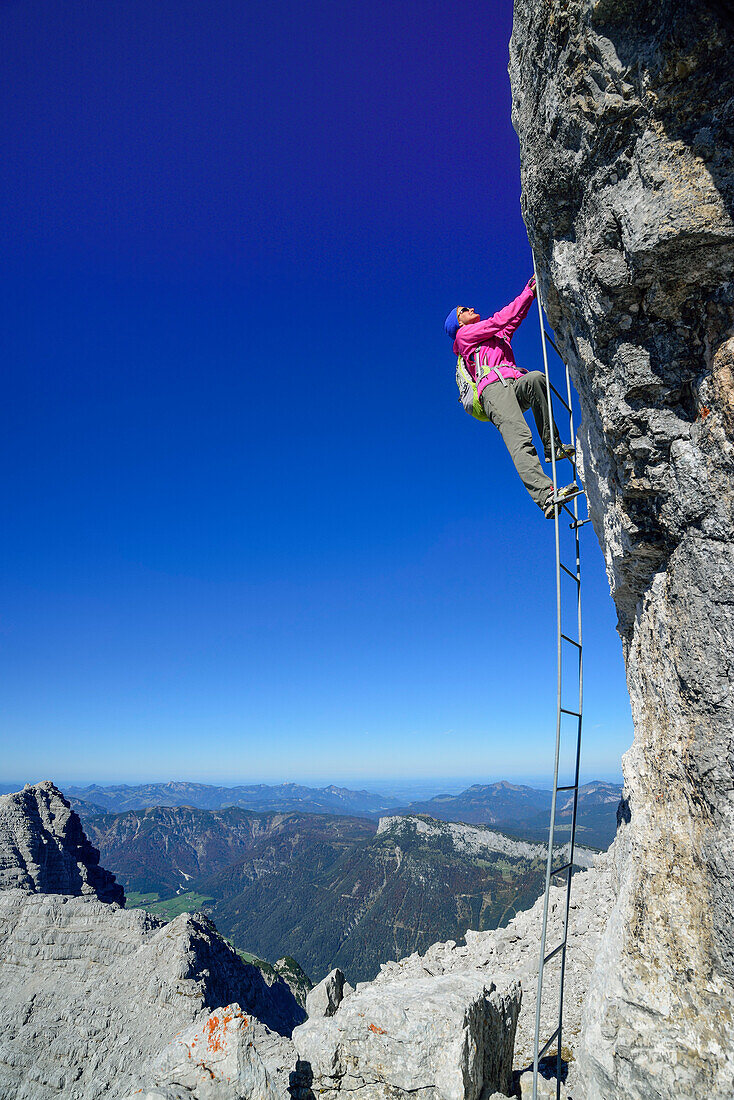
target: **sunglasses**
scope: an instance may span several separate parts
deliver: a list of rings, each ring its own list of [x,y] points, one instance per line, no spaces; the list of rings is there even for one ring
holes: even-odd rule
[[[473,307],[460,307],[457,312],[457,316],[465,312],[471,312],[473,311]]]

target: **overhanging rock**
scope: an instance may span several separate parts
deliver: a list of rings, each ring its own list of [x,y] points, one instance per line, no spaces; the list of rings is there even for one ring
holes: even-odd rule
[[[516,0],[510,65],[514,124],[520,139],[524,213],[550,319],[579,393],[583,420],[579,439],[593,525],[602,547],[619,620],[635,727],[635,742],[624,758],[625,818],[615,847],[617,900],[599,950],[585,1010],[586,1034],[578,1058],[590,1100],[697,1100],[734,1095],[734,758],[734,343],[734,81],[732,21],[727,4],[657,0]]]

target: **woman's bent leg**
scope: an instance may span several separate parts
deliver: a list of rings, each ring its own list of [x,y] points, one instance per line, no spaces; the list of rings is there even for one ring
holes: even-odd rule
[[[550,436],[550,427],[546,381],[544,373],[539,371],[534,371],[520,377],[515,384],[518,403],[523,411],[531,408],[538,431],[542,441],[546,457],[550,460],[551,455]],[[561,445],[561,439],[554,419],[553,428],[556,452]]]
[[[525,420],[515,392],[515,382],[510,382],[507,387],[503,387],[500,382],[494,382],[485,387],[481,396],[481,403],[486,414],[500,432],[519,475],[531,497],[538,506],[543,508],[546,499],[553,486],[552,482],[542,470],[529,427]]]

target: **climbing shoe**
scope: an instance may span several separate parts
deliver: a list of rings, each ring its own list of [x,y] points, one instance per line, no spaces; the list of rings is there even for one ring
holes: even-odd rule
[[[561,444],[556,450],[556,461],[567,459],[572,460],[575,456],[575,448],[571,445]],[[551,463],[552,459],[550,455],[546,453],[545,460],[546,463]]]
[[[576,484],[572,483],[559,489],[554,498],[552,489],[547,495],[543,508],[545,517],[549,519],[554,517],[559,512],[562,505],[567,503],[584,490]]]

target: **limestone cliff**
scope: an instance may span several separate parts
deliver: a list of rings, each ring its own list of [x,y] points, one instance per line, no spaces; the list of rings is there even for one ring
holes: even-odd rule
[[[287,1098],[287,1066],[291,1059],[290,1032],[305,1016],[284,981],[276,978],[268,986],[258,968],[245,964],[204,915],[184,913],[169,924],[140,910],[126,910],[109,900],[124,900],[113,876],[99,868],[97,851],[86,840],[78,819],[53,784],[45,782],[0,799],[0,854],[2,858],[0,897],[0,1096],[9,1100],[49,1100],[60,1095],[73,1100],[90,1100],[103,1095],[120,1097],[151,1082],[166,1081],[172,1065],[175,1072],[183,1055],[179,1032],[195,1037],[203,1028],[212,1042],[200,1042],[189,1062],[185,1084],[174,1096],[199,1097],[202,1080],[209,1096],[258,1100]],[[228,1086],[226,1077],[213,1089],[222,1073],[230,1075],[238,1065],[237,1089]],[[226,1044],[220,1033],[225,1018],[231,1025]],[[228,1014],[214,1011],[228,1005]]]
[[[520,139],[524,214],[551,323],[570,366],[582,407],[580,444],[593,526],[603,549],[624,650],[635,728],[635,743],[624,759],[626,819],[617,842],[617,901],[603,939],[586,1007],[586,1034],[580,1056],[589,1099],[733,1096],[734,1092],[734,773],[732,692],[734,640],[734,291],[731,279],[734,256],[734,74],[731,5],[690,0],[516,0],[510,64],[514,123]]]
[[[115,882],[115,876],[99,866],[99,852],[91,844],[84,833],[78,816],[51,782],[45,781],[34,786],[28,785],[20,792],[0,796],[0,890],[16,887],[34,892],[67,894],[94,895],[101,901],[125,904],[123,888]]]

